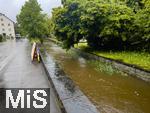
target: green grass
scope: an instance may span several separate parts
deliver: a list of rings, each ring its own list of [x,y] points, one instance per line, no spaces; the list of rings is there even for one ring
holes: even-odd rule
[[[37,42],[35,43],[40,43],[40,40],[37,38],[31,38],[30,41],[32,43]]]
[[[76,43],[75,48],[82,49],[84,51],[93,53],[99,56],[104,56],[102,57],[110,58],[116,60],[118,60],[125,63],[135,65],[144,69],[149,70],[150,70],[150,54],[145,52],[139,52],[123,51],[114,52],[112,51],[98,51],[90,50],[87,44],[88,43],[80,43],[77,45]]]
[[[88,47],[87,43],[77,43],[79,44],[75,44],[74,47],[76,48],[83,49],[83,50],[87,48],[88,48]]]

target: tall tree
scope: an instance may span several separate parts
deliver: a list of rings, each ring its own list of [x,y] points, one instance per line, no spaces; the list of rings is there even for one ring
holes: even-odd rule
[[[24,6],[22,8],[20,13],[17,17],[17,21],[20,27],[22,34],[28,37],[29,39],[34,38],[38,38],[42,41],[43,38],[46,33],[47,29],[46,31],[45,20],[45,15],[41,12],[42,10],[40,6],[37,1],[38,0],[29,0],[27,1],[26,1]]]
[[[53,28],[53,32],[57,39],[63,42],[64,48],[68,49],[73,46],[74,46],[74,44],[78,43],[80,39],[86,39],[89,46],[95,49],[104,49],[113,50],[111,49],[120,50],[140,50],[149,51],[150,43],[150,34],[149,36],[150,30],[150,15],[150,4],[149,0],[138,0],[143,2],[140,2],[144,4],[145,4],[143,8],[139,8],[139,9],[135,11],[134,8],[128,7],[125,1],[123,0],[118,0],[123,2],[116,2],[117,0],[105,0],[107,1],[99,0],[67,0],[66,4],[62,7],[57,8],[53,10],[52,16]],[[132,1],[137,1],[135,0],[129,0]]]

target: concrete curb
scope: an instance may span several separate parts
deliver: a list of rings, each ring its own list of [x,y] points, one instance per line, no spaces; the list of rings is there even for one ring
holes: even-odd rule
[[[59,66],[55,60],[48,55],[45,50],[45,52],[41,53],[41,59],[45,70],[48,76],[48,78],[50,82],[51,83],[54,90],[57,98],[58,98],[58,103],[60,108],[62,112],[63,113],[99,113],[99,111],[97,109],[89,100],[83,93],[79,88],[79,87],[75,85],[75,84],[65,73]]]

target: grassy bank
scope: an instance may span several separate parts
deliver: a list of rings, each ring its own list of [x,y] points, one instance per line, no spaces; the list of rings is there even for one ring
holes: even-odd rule
[[[84,51],[96,54],[96,55],[101,56],[108,58],[109,58],[123,62],[129,64],[135,65],[142,68],[146,70],[150,70],[150,54],[145,52],[138,52],[124,51],[120,51],[122,52],[118,51],[117,52],[111,51],[96,51],[92,50],[88,47],[87,43],[80,43],[77,45],[76,43],[75,48],[82,49]]]

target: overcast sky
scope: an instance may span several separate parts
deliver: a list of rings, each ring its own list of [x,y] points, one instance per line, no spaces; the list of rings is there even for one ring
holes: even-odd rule
[[[0,13],[3,13],[4,14],[11,19],[16,22],[16,15],[19,13],[22,6],[27,0],[0,0]],[[50,16],[50,13],[52,9],[52,8],[57,7],[61,5],[61,0],[38,0],[38,1],[41,5],[41,7],[46,14],[47,12]]]

